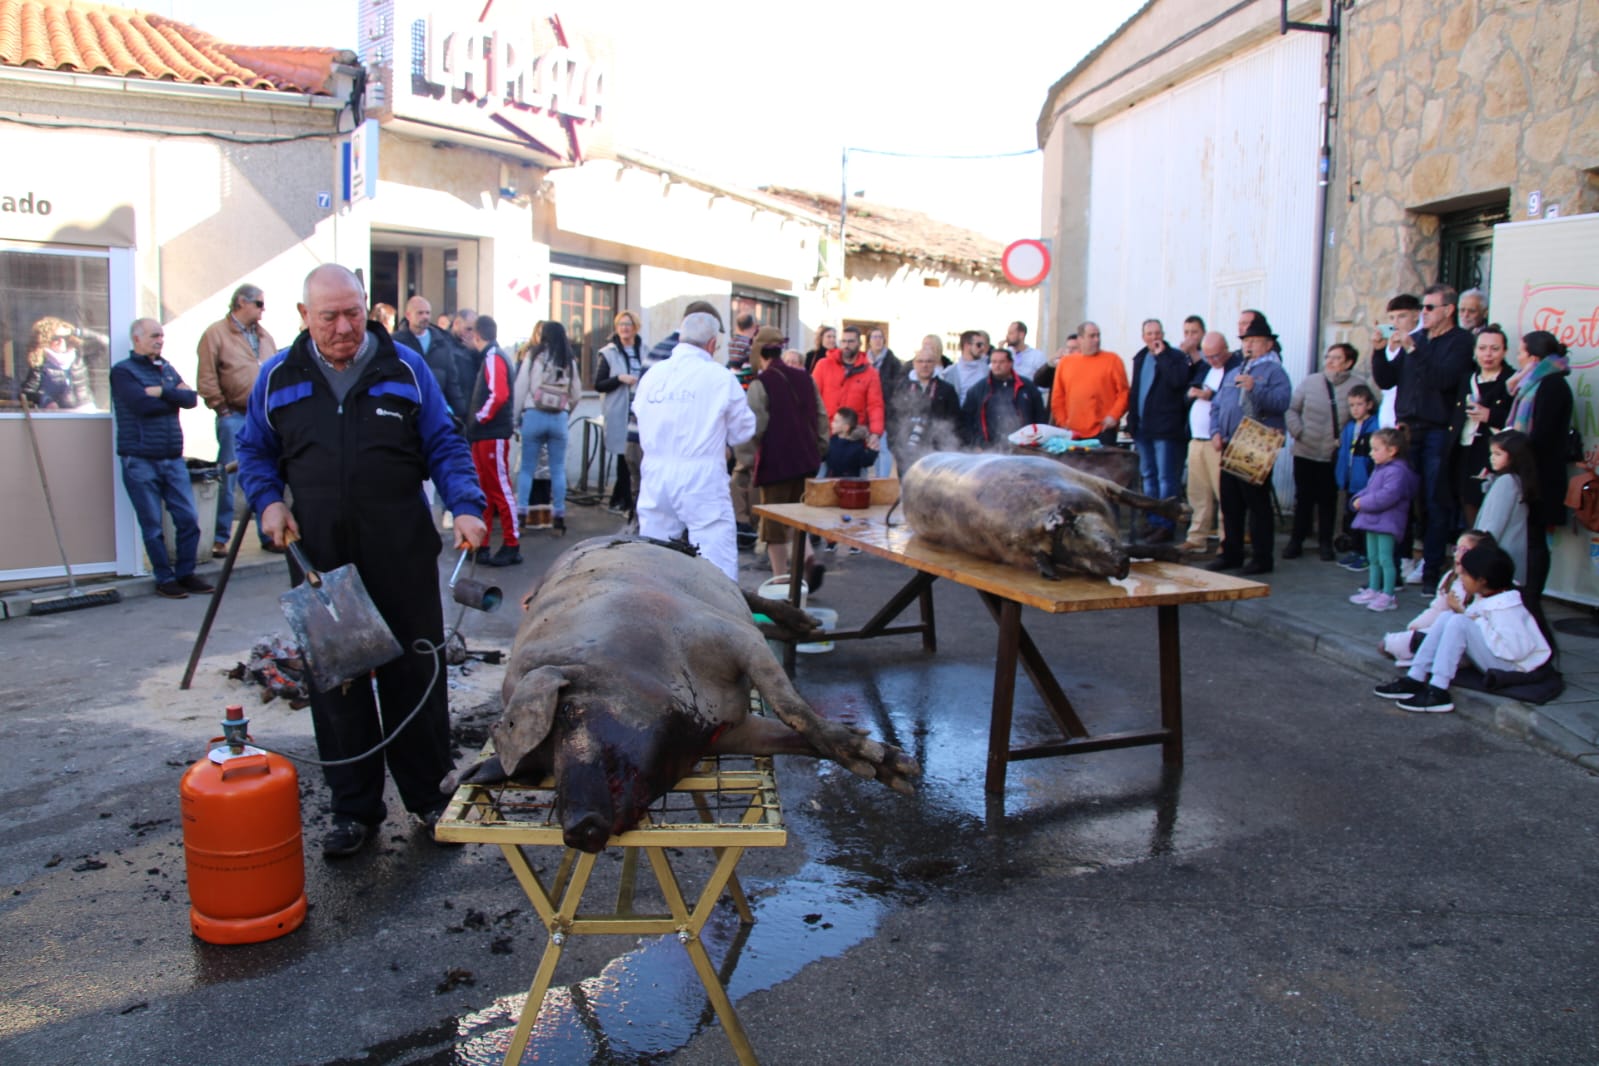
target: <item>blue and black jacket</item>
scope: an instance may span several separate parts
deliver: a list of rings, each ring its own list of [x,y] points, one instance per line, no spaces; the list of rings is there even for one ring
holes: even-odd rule
[[[431,478],[451,513],[481,515],[485,504],[466,442],[454,429],[439,385],[420,354],[395,343],[379,324],[367,323],[378,347],[341,404],[312,353],[308,332],[262,365],[237,442],[240,481],[255,512],[284,499],[285,486],[293,491],[292,510],[312,564],[324,570],[345,563],[388,562],[415,552],[436,559],[442,545],[421,487]]]
[[[152,459],[175,459],[183,456],[184,439],[178,412],[180,408],[194,408],[199,400],[195,390],[184,384],[178,372],[164,359],[135,354],[111,367],[110,377],[116,428],[116,451],[119,456]],[[161,388],[160,396],[149,396],[145,390],[153,385]]]

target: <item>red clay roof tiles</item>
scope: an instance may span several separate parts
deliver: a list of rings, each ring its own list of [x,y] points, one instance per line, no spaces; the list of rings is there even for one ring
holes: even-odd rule
[[[194,27],[162,16],[84,0],[0,0],[0,65],[319,95],[326,95],[332,68],[342,55],[337,49],[283,48],[225,43]]]

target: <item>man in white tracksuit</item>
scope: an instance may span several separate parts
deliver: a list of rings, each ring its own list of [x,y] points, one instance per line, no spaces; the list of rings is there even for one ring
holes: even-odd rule
[[[737,582],[736,530],[726,462],[726,448],[752,440],[757,421],[733,372],[714,360],[722,325],[715,315],[698,311],[684,318],[670,358],[651,367],[641,379],[633,404],[643,456],[637,511],[640,535],[670,540],[687,529],[689,541],[698,546],[701,554]]]

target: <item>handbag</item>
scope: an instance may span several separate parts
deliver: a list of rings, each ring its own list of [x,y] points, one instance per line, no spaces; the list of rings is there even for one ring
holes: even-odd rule
[[[1284,430],[1272,428],[1251,417],[1245,416],[1223,452],[1221,466],[1223,470],[1254,485],[1263,485],[1270,476],[1287,435]]]
[[[1564,460],[1568,463],[1581,463],[1584,458],[1584,452],[1583,439],[1580,432],[1574,425],[1568,427],[1565,445]]]

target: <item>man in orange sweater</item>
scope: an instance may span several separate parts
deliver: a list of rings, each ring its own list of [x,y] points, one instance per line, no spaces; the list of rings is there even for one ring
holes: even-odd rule
[[[1129,398],[1129,385],[1123,361],[1117,353],[1100,348],[1100,329],[1094,322],[1084,322],[1077,331],[1081,351],[1079,355],[1062,357],[1057,364],[1050,399],[1051,417],[1056,425],[1070,430],[1075,439],[1098,437],[1103,445],[1115,445],[1119,424],[1127,409]]]
[[[884,430],[884,404],[880,378],[870,359],[861,349],[860,330],[853,326],[846,326],[841,332],[839,349],[830,350],[814,367],[812,373],[830,420],[840,407],[849,407],[856,411],[868,429],[867,448],[877,450]]]

